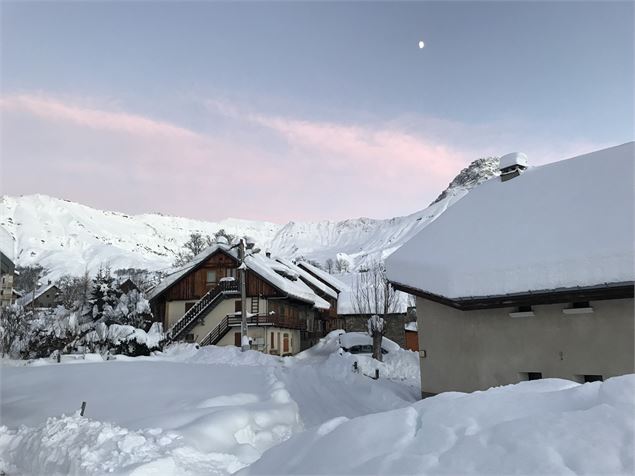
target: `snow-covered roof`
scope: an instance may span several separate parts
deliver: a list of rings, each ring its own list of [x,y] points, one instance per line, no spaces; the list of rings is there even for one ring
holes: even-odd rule
[[[303,268],[316,276],[338,292],[341,292],[349,289],[349,286],[338,279],[331,274],[305,261],[301,261],[297,263],[299,267]]]
[[[330,309],[330,304],[319,296],[308,286],[298,278],[298,273],[280,262],[262,255],[257,254],[246,257],[245,264],[249,269],[292,298],[298,299],[312,304],[318,309]],[[216,244],[209,247],[194,257],[192,261],[179,268],[165,278],[148,293],[149,299],[155,298],[181,279],[217,251],[222,250],[238,260],[238,250],[225,244]]]
[[[337,314],[341,316],[346,315],[358,315],[359,311],[355,304],[355,297],[359,274],[357,273],[339,273],[336,278],[347,288],[338,294],[337,307]],[[398,314],[402,314],[407,312],[409,295],[398,290],[396,293],[396,302],[394,306],[393,313]]]
[[[26,306],[30,304],[48,291],[52,289],[52,288],[56,288],[55,284],[50,283],[50,284],[43,285],[36,289],[35,292],[23,291],[21,297],[15,301],[21,306]]]
[[[276,260],[295,272],[301,278],[307,281],[313,286],[317,288],[326,294],[333,299],[337,299],[338,295],[336,291],[329,286],[325,284],[303,268],[301,268],[289,260],[282,258],[277,257]]]
[[[518,165],[524,167],[528,167],[528,159],[525,153],[519,152],[512,152],[501,157],[499,161],[499,168],[503,169],[511,167]]]
[[[386,262],[389,279],[395,283],[451,299],[492,296],[633,282],[634,278],[634,215],[633,190],[635,142],[625,144],[538,167],[530,167],[522,174],[506,182],[494,177],[473,190],[389,257]]]
[[[314,307],[325,310],[330,308],[330,304],[319,296],[307,285],[299,279],[292,280],[279,274],[277,271],[283,272],[288,276],[292,276],[292,271],[281,263],[261,255],[248,256],[245,261],[248,268],[285,293],[290,297],[305,301],[314,304]]]

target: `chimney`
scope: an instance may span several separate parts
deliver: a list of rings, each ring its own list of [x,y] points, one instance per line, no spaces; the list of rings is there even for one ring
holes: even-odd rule
[[[500,158],[500,177],[502,182],[510,180],[520,175],[528,166],[528,160],[526,154],[519,152],[514,152],[505,155]]]

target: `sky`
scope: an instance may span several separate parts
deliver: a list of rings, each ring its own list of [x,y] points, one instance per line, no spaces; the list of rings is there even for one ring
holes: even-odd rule
[[[339,2],[1,2],[0,115],[0,185],[5,195],[42,193],[100,208],[135,213],[154,212],[210,220],[232,217],[280,222],[394,217],[424,209],[474,158],[524,151],[534,166],[634,140],[634,4],[630,2]]]

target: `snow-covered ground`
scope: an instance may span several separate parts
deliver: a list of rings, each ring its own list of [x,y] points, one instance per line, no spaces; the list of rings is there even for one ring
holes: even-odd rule
[[[633,473],[633,442],[635,375],[584,385],[561,380],[532,381],[471,394],[449,393],[418,402],[418,354],[392,348],[380,368],[379,381],[363,376],[376,366],[370,357],[339,352],[338,333],[332,333],[313,348],[289,359],[252,352],[241,353],[237,348],[179,345],[153,357],[125,358],[104,362],[96,355],[57,364],[44,360],[25,363],[6,362],[2,369],[0,448],[0,470],[8,474],[126,474],[143,475],[232,474],[284,474],[525,473]],[[83,400],[87,402],[85,417],[76,414]],[[353,372],[354,361],[358,361],[361,372]]]

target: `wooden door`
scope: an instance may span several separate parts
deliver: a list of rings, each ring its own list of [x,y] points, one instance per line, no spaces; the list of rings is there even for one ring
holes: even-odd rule
[[[241,347],[241,332],[235,332],[234,336],[235,338],[235,343],[234,345],[238,347]]]
[[[406,348],[413,351],[419,351],[418,332],[410,331],[405,331],[405,338]]]

